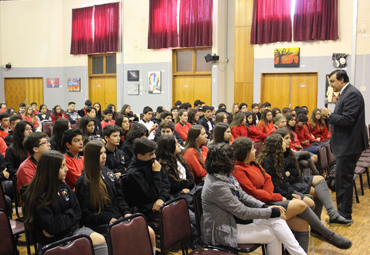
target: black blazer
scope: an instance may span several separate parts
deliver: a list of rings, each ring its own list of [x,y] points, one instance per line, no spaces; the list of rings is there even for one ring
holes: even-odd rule
[[[331,150],[336,157],[342,156],[346,156],[355,154],[359,154],[368,147],[368,138],[365,121],[365,106],[363,97],[360,91],[352,85],[350,83],[341,94],[336,104],[334,111],[329,118],[329,122],[331,125]]]

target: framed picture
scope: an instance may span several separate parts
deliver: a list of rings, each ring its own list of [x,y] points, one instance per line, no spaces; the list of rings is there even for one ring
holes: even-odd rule
[[[161,92],[161,82],[160,71],[153,71],[148,73],[149,91],[150,94],[160,94]]]
[[[80,92],[81,90],[81,78],[68,78],[67,80],[67,84],[68,92]]]
[[[59,88],[59,78],[47,78],[47,88]]]
[[[139,84],[131,84],[127,85],[128,96],[129,95],[139,95],[139,88],[140,88]]]
[[[128,70],[127,73],[127,80],[130,81],[139,81],[139,70]]]
[[[278,48],[274,50],[274,67],[299,67],[300,65],[300,48]]]

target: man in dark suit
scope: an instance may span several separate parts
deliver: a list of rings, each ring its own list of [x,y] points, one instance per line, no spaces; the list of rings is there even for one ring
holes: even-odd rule
[[[339,213],[346,219],[352,220],[352,210],[353,188],[352,182],[357,161],[362,153],[368,146],[368,138],[365,121],[365,108],[363,96],[359,90],[349,83],[349,78],[345,70],[335,70],[330,75],[329,81],[334,92],[339,92],[338,99],[333,113],[330,109],[323,107],[322,114],[328,117],[331,125],[331,149],[336,158],[336,173],[335,184],[337,203]]]

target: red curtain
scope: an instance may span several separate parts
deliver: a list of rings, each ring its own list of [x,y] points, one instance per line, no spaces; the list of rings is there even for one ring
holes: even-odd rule
[[[177,19],[177,0],[150,0],[149,19],[148,45],[148,49],[158,49],[163,48],[178,47],[178,42]]]
[[[72,9],[72,24],[71,47],[71,54],[87,54],[92,52],[93,46],[93,35],[92,24],[94,7],[85,7],[87,8]]]
[[[338,32],[338,0],[296,0],[296,9],[295,11],[293,28],[294,34],[294,41],[326,40],[335,40],[339,39]]]
[[[94,53],[117,52],[120,50],[120,17],[120,7],[119,9],[120,4],[118,3],[112,3],[101,5],[95,5],[94,24]]]
[[[210,46],[212,46],[212,42],[213,8],[213,0],[181,0],[180,5],[179,32],[179,46],[182,47]]]
[[[290,42],[292,39],[291,0],[254,0],[253,13],[252,25],[251,32],[251,37],[250,44],[262,44],[276,42]]]

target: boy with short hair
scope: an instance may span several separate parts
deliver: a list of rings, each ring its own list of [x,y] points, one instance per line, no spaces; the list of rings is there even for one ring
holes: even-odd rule
[[[209,138],[211,139],[214,128],[214,123],[212,117],[212,108],[209,106],[204,106],[203,108],[204,114],[204,118],[203,118],[199,120],[199,124],[203,126]]]
[[[271,103],[267,102],[264,103],[266,104],[264,104],[266,109],[272,110],[271,109]]]
[[[69,102],[68,105],[68,109],[66,113],[69,119],[71,124],[75,124],[77,119],[80,119],[81,117],[75,110],[75,102]]]
[[[150,140],[154,140],[155,138],[155,133],[158,128],[158,124],[154,124],[153,120],[152,122],[151,120],[153,112],[152,108],[148,106],[145,106],[143,110],[143,118],[138,122],[142,124],[147,128],[149,132],[149,136],[148,139]]]
[[[24,148],[26,149],[30,156],[26,160],[22,162],[18,169],[17,174],[17,187],[19,192],[20,187],[24,186],[30,183],[36,171],[38,161],[43,152],[51,149],[50,144],[47,139],[48,137],[46,133],[40,132],[34,132],[29,135],[24,139],[23,144]]]
[[[117,178],[126,173],[127,165],[125,160],[127,157],[125,153],[117,147],[120,143],[122,128],[118,126],[114,125],[107,125],[103,130],[103,137],[106,142],[106,161],[105,165],[111,170],[115,173],[116,177]]]
[[[8,136],[10,131],[11,131],[10,127],[10,123],[9,118],[10,120],[10,115],[7,113],[0,113],[0,125],[1,123],[0,132],[0,137],[4,139],[5,139],[6,136]]]
[[[159,221],[159,209],[162,204],[172,198],[170,192],[170,184],[166,172],[155,158],[155,151],[157,147],[156,143],[145,138],[137,138],[134,143],[134,156],[128,168],[126,180],[129,191],[129,199],[133,202],[134,206],[138,207],[139,211],[144,214],[149,221]]]
[[[158,106],[157,109],[155,118],[152,119],[153,123],[160,125],[161,121],[160,114],[166,110],[163,106]]]
[[[92,102],[90,100],[86,100],[85,103],[84,109],[83,107],[82,109],[78,111],[78,115],[82,117],[87,115],[86,108],[90,106],[92,106]]]
[[[63,141],[66,146],[67,151],[64,155],[66,162],[66,166],[68,170],[65,181],[73,191],[78,178],[81,174],[84,167],[84,157],[79,155],[83,148],[82,130],[78,129],[71,129],[65,131],[63,135]]]
[[[22,117],[19,115],[15,114],[15,115],[10,116],[9,121],[10,123],[9,128],[10,126],[10,131],[9,131],[7,136],[4,139],[4,140],[8,147],[9,147],[12,142],[13,136],[13,131],[15,127],[18,122],[22,121]]]
[[[173,135],[182,148],[182,150],[185,145],[184,146],[184,141],[180,136],[175,130],[175,124],[171,121],[167,120],[163,120],[161,124],[159,130],[158,128],[158,133],[160,133],[160,134],[157,138],[158,140],[161,135]]]
[[[31,105],[32,108],[35,116],[40,112],[37,110],[37,103],[36,102],[32,102]]]
[[[246,113],[248,110],[248,105],[245,103],[241,103],[240,106],[240,111],[244,113]]]
[[[111,109],[107,108],[108,109],[104,110],[103,115],[104,113],[104,119],[105,120],[101,121],[101,128],[103,129],[108,125],[113,125],[115,124],[115,120],[113,120],[113,113]]]
[[[20,103],[19,105],[19,109],[18,114],[22,116],[23,117],[25,113],[25,111],[26,105],[24,103]]]

